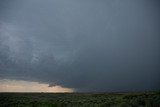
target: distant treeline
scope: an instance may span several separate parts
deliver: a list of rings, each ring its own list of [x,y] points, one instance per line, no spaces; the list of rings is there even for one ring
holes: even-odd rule
[[[160,107],[160,92],[138,92],[136,93],[0,93],[0,107]]]

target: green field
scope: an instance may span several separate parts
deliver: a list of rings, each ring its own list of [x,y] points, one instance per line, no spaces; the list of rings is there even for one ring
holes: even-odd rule
[[[0,107],[160,107],[160,92],[138,92],[136,93],[0,93]]]

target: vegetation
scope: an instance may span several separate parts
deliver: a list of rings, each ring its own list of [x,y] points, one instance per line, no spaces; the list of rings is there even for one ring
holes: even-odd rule
[[[160,107],[160,92],[139,92],[137,93],[0,93],[0,107]]]

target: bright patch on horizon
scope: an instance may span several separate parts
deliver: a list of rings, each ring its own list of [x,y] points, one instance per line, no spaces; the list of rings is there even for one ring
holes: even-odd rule
[[[74,90],[70,88],[66,88],[61,86],[58,86],[48,87],[48,84],[41,83],[35,82],[26,81],[22,80],[14,80],[2,79],[4,80],[0,80],[0,92],[74,92]]]

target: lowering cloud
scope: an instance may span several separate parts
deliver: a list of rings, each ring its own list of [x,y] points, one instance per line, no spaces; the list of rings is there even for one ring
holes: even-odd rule
[[[153,90],[159,90],[160,88],[160,40],[160,7],[160,2],[156,1],[142,0],[141,1],[135,0],[103,0],[99,1],[93,0],[45,0],[14,0],[10,1],[2,0],[0,2],[0,79],[9,79],[33,81],[50,84],[49,86],[59,85],[64,87],[73,88],[78,91],[130,91]]]

